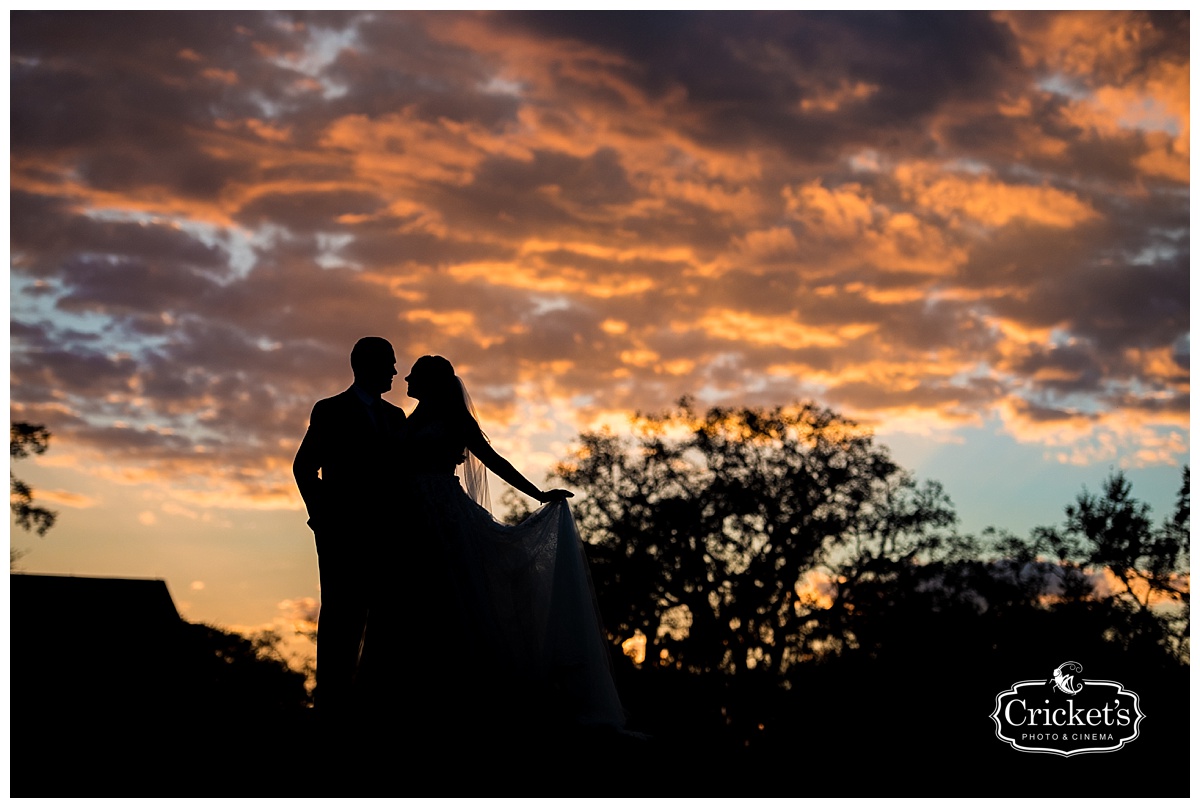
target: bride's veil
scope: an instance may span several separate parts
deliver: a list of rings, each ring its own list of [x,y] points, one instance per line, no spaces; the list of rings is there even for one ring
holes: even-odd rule
[[[472,499],[486,510],[491,511],[490,496],[486,468],[480,460],[468,449],[462,467],[462,479],[464,488]],[[456,376],[461,390],[466,410],[478,424],[479,419],[470,396],[461,377]]]

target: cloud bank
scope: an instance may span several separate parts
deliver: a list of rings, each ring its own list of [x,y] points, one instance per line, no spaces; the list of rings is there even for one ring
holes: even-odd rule
[[[467,380],[489,429],[525,447],[547,423],[574,428],[618,412],[662,408],[684,393],[717,403],[774,404],[810,397],[876,427],[915,430],[939,439],[994,419],[1016,440],[1041,444],[1058,463],[1174,464],[1187,453],[1189,421],[1189,21],[1187,12],[853,13],[63,13],[11,14],[11,417],[48,424],[61,459],[109,480],[168,483],[183,505],[298,508],[289,468],[313,401],[348,384],[348,348],[364,333],[391,338],[404,365],[425,352],[448,356]]]

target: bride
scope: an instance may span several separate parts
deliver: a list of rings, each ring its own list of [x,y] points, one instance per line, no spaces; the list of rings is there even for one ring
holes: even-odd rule
[[[422,356],[406,378],[409,397],[419,400],[394,448],[397,456],[396,540],[383,549],[377,568],[370,614],[360,656],[359,680],[369,709],[377,715],[403,713],[412,721],[448,733],[473,733],[492,726],[531,723],[621,728],[626,718],[613,683],[609,655],[582,546],[566,498],[574,495],[567,490],[541,491],[494,450],[478,424],[465,387],[448,360],[439,356]],[[497,522],[489,511],[485,468],[544,505],[516,527]]]

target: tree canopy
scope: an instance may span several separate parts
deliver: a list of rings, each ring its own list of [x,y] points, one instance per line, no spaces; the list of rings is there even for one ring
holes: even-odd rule
[[[572,457],[554,469],[555,478],[582,495],[573,506],[588,551],[603,617],[613,642],[644,642],[645,664],[699,674],[751,671],[787,679],[800,661],[858,654],[896,658],[919,653],[936,643],[950,650],[978,643],[980,654],[995,653],[1000,636],[1019,637],[1029,621],[1059,620],[1061,629],[1088,624],[1086,635],[1108,643],[1149,642],[1178,660],[1187,661],[1189,518],[1187,469],[1175,512],[1157,528],[1122,473],[1112,475],[1099,495],[1083,492],[1067,509],[1063,526],[1038,528],[1027,539],[990,529],[978,537],[959,534],[953,505],[938,482],[916,482],[867,431],[831,411],[808,403],[769,409],[716,407],[701,411],[687,398],[669,413],[638,416],[626,438],[608,431],[584,432]]]
[[[40,536],[44,536],[54,524],[57,518],[57,513],[39,505],[34,505],[33,489],[22,480],[16,478],[10,470],[10,507],[18,526],[27,531],[34,531]],[[10,426],[10,457],[12,461],[26,458],[33,454],[41,454],[48,450],[51,434],[44,425],[25,422],[13,422]]]
[[[949,500],[936,484],[918,485],[870,435],[835,413],[809,404],[768,410],[713,408],[701,413],[686,399],[672,413],[639,417],[633,438],[623,439],[605,431],[584,434],[575,456],[554,472],[562,482],[584,494],[575,508],[581,531],[592,543],[589,553],[606,624],[618,636],[644,635],[651,658],[697,672],[753,669],[783,672],[831,638],[828,601],[844,597],[849,581],[880,576],[881,565],[930,556],[946,539],[955,518]]]

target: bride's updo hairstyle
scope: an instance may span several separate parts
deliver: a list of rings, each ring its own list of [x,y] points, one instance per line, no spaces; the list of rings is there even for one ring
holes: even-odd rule
[[[456,418],[463,416],[470,417],[470,413],[465,402],[463,386],[458,378],[450,361],[439,355],[426,355],[417,359],[410,372],[410,376],[419,379],[427,392],[425,396],[426,402],[441,411]]]
[[[435,411],[448,417],[451,423],[478,434],[485,442],[489,439],[481,430],[465,386],[455,373],[452,364],[442,356],[428,355],[416,359],[408,378],[418,380],[423,389],[420,399],[422,406],[431,406]],[[461,460],[463,485],[471,498],[485,509],[490,511],[490,498],[487,481],[486,468],[470,450],[464,447]]]
[[[456,374],[452,365],[446,358],[438,355],[424,355],[417,359],[411,369],[410,375],[419,378],[433,387],[448,386],[455,381]]]

